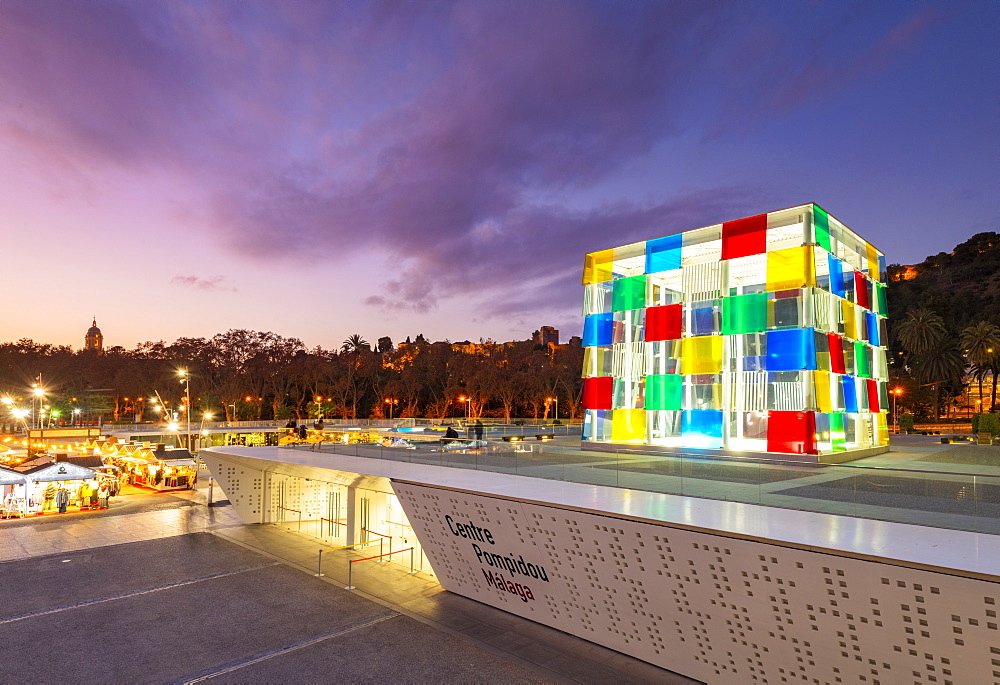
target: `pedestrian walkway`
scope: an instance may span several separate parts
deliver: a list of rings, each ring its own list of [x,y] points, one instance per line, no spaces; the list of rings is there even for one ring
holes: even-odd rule
[[[242,525],[229,505],[206,507],[206,489],[182,493],[135,495],[153,506],[172,501],[174,508],[146,511],[133,502],[134,513],[101,512],[102,516],[26,520],[10,527],[0,525],[0,556],[6,579],[35,568],[79,568],[108,559],[122,559],[99,574],[33,577],[37,602],[20,612],[12,610],[16,583],[0,588],[0,638],[23,634],[25,663],[4,672],[33,675],[28,682],[59,670],[32,670],[32,639],[40,640],[43,629],[30,627],[57,611],[68,625],[101,606],[135,606],[138,616],[147,616],[157,633],[201,634],[202,621],[185,619],[183,611],[202,611],[183,598],[184,588],[197,588],[212,600],[211,617],[217,630],[228,634],[235,622],[259,620],[240,614],[247,607],[275,605],[275,583],[286,595],[299,585],[313,598],[327,597],[336,605],[342,596],[383,608],[364,611],[358,622],[339,620],[333,624],[282,608],[267,626],[270,642],[254,639],[254,651],[232,651],[229,661],[206,662],[197,643],[185,638],[185,652],[163,667],[164,680],[249,682],[331,679],[340,674],[366,680],[369,673],[400,680],[428,679],[440,682],[499,679],[514,682],[604,683],[609,682],[690,683],[694,681],[586,641],[443,590],[430,573],[408,574],[409,564],[363,562],[355,565],[354,590],[345,590],[347,560],[372,554],[345,550],[324,555],[324,578],[315,578],[317,553],[324,543],[272,525]],[[212,564],[194,569],[175,557],[191,546],[177,542],[206,533],[253,553],[231,573],[227,565],[221,576]],[[120,641],[89,642],[77,659],[119,658]],[[131,583],[132,568],[149,569],[160,565],[183,567],[168,578]],[[230,582],[253,594],[249,603],[231,596]],[[109,581],[135,585],[131,590],[112,590]],[[378,667],[358,671],[365,659],[378,659]],[[154,595],[167,605],[155,610],[147,604]],[[131,626],[140,620],[127,614],[114,614]],[[40,644],[58,644],[60,637],[48,635]],[[142,680],[160,682],[148,669]],[[86,669],[68,666],[66,672],[89,673]],[[59,582],[59,590],[45,591],[49,582]],[[276,574],[269,562],[288,570]],[[469,670],[470,664],[481,664],[482,671]],[[58,603],[53,597],[70,593]],[[442,658],[435,666],[435,650]],[[303,620],[313,629],[303,631]]]

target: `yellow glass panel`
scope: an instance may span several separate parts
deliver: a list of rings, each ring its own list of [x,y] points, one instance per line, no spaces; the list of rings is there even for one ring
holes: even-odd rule
[[[766,289],[770,292],[816,286],[813,246],[801,246],[793,248],[768,252],[767,257]]]
[[[696,336],[682,339],[681,374],[713,374],[722,372],[722,336]]]
[[[603,347],[585,347],[584,354],[583,377],[606,376],[610,375],[611,369],[612,353],[610,349]]]
[[[831,394],[830,373],[820,370],[813,371],[814,389],[818,411],[825,413],[829,413],[835,411]]]
[[[644,442],[646,422],[644,409],[615,409],[612,416],[612,442]]]
[[[855,313],[855,305],[847,300],[841,300],[842,316],[844,322],[845,336],[855,340],[858,339],[857,328],[857,323]]]
[[[866,243],[867,261],[868,265],[869,277],[877,281],[881,280],[881,275],[879,271],[879,264],[877,250],[871,245]]]
[[[876,415],[877,425],[877,444],[880,446],[889,445],[889,431],[887,421],[887,414],[883,412]]]
[[[604,282],[612,280],[612,265],[614,258],[614,249],[610,249],[587,254],[585,258],[585,266],[583,276],[583,284],[585,285]]]

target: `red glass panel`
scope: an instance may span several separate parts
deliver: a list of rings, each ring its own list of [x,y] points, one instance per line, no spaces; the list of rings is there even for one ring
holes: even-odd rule
[[[646,341],[672,340],[681,338],[683,314],[683,304],[673,304],[664,306],[647,308],[646,313],[645,336]]]
[[[855,290],[857,299],[857,304],[870,310],[870,304],[868,294],[867,280],[861,272],[854,271]]]
[[[831,371],[835,373],[846,374],[845,361],[843,347],[843,337],[832,333],[828,335],[831,364]]]
[[[730,259],[759,254],[766,252],[767,214],[755,216],[724,223],[722,233],[722,259]]]
[[[584,379],[583,392],[583,408],[601,410],[612,409],[612,403],[614,383],[613,377],[593,377]]]
[[[815,416],[813,412],[784,411],[770,411],[768,415],[767,434],[767,451],[791,454],[816,454],[815,433]]]
[[[877,413],[881,412],[878,388],[878,381],[875,379],[866,379],[868,396],[869,411],[873,413]]]

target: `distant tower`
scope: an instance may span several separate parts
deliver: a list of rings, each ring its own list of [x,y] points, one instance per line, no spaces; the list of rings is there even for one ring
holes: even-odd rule
[[[101,330],[96,326],[96,317],[93,321],[92,325],[88,330],[85,337],[85,350],[92,350],[98,353],[103,353],[103,336]]]

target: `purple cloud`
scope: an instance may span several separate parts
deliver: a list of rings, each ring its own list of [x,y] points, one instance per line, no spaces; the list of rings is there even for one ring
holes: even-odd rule
[[[838,68],[804,60],[782,40],[801,26],[752,23],[753,9],[719,1],[602,4],[565,0],[457,3],[157,3],[8,0],[0,5],[0,89],[0,132],[53,163],[86,168],[97,160],[129,171],[174,173],[187,179],[204,193],[214,229],[230,249],[250,259],[340,263],[375,251],[389,275],[377,295],[354,295],[372,308],[429,311],[444,297],[484,298],[478,317],[508,316],[539,305],[577,307],[578,282],[584,252],[721,221],[762,209],[763,191],[747,187],[684,188],[668,183],[651,199],[622,198],[606,189],[624,169],[683,132],[708,83],[741,82],[732,91],[746,119],[776,106],[795,106],[841,76]],[[867,54],[884,55],[920,33],[927,20],[921,13],[875,41]],[[202,289],[223,289],[222,279],[176,276],[171,283]],[[732,111],[709,116],[704,128],[725,130]],[[777,74],[777,84],[755,90],[755,85]]]
[[[238,292],[238,289],[228,286],[224,284],[225,279],[221,276],[212,277],[205,279],[194,276],[187,276],[177,275],[172,278],[170,282],[181,286],[203,290],[220,290],[230,292]]]

